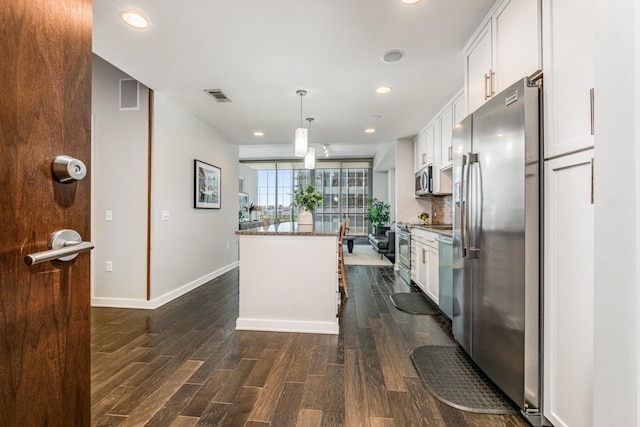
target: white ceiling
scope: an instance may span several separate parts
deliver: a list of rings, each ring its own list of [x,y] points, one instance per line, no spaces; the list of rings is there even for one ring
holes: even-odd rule
[[[415,135],[463,85],[463,67],[462,48],[495,0],[423,0],[415,5],[406,5],[397,0],[93,0],[93,51],[100,56],[217,129],[240,147],[240,159],[293,157],[293,132],[300,124],[300,99],[295,90],[304,89],[309,93],[302,100],[303,117],[315,117],[310,130],[310,144],[317,147],[329,142],[333,157],[373,156],[379,148],[400,138]],[[120,20],[119,13],[128,9],[141,10],[151,22],[150,28],[143,31],[131,29]],[[383,54],[394,48],[407,53],[402,61],[390,64],[380,60]],[[217,103],[203,91],[214,88],[223,90],[233,103]],[[391,86],[393,91],[385,95],[375,94],[375,88],[383,84]],[[257,129],[266,133],[263,137],[252,136]],[[375,134],[365,134],[365,128],[376,128]]]

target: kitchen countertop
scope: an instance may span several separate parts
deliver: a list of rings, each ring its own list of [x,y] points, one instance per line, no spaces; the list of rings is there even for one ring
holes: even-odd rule
[[[423,229],[427,231],[434,232],[440,234],[444,236],[452,237],[452,226],[447,224],[431,224],[411,223],[404,223],[408,226],[409,230],[416,228]]]
[[[312,226],[299,225],[295,222],[287,222],[285,223],[281,223],[277,225],[272,224],[265,228],[264,226],[243,230],[236,230],[235,235],[246,236],[252,235],[255,236],[280,236],[284,235],[305,236],[337,236],[339,231],[314,231]]]

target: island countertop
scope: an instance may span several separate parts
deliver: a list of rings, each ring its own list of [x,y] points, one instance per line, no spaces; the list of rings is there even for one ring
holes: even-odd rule
[[[265,236],[272,235],[311,236],[337,236],[339,231],[314,231],[312,226],[299,225],[295,222],[287,222],[275,225],[273,224],[266,227],[258,227],[242,230],[237,230],[235,234],[243,236]]]

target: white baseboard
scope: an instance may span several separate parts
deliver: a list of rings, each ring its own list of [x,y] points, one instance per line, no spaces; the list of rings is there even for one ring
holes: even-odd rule
[[[110,298],[92,297],[91,304],[92,307],[127,308],[136,309],[147,309],[152,310],[160,307],[171,301],[172,301],[204,284],[217,277],[239,266],[239,262],[236,261],[215,271],[210,273],[180,287],[170,292],[152,300],[146,300],[126,298]]]
[[[309,333],[324,334],[338,334],[339,330],[338,319],[334,322],[320,322],[298,321],[275,320],[267,319],[256,319],[238,318],[236,321],[236,330],[247,330],[260,331],[283,332]]]

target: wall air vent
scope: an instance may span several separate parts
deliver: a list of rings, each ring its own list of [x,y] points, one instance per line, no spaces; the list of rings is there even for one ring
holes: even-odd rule
[[[221,89],[208,89],[204,91],[208,94],[217,102],[223,103],[232,102]]]

